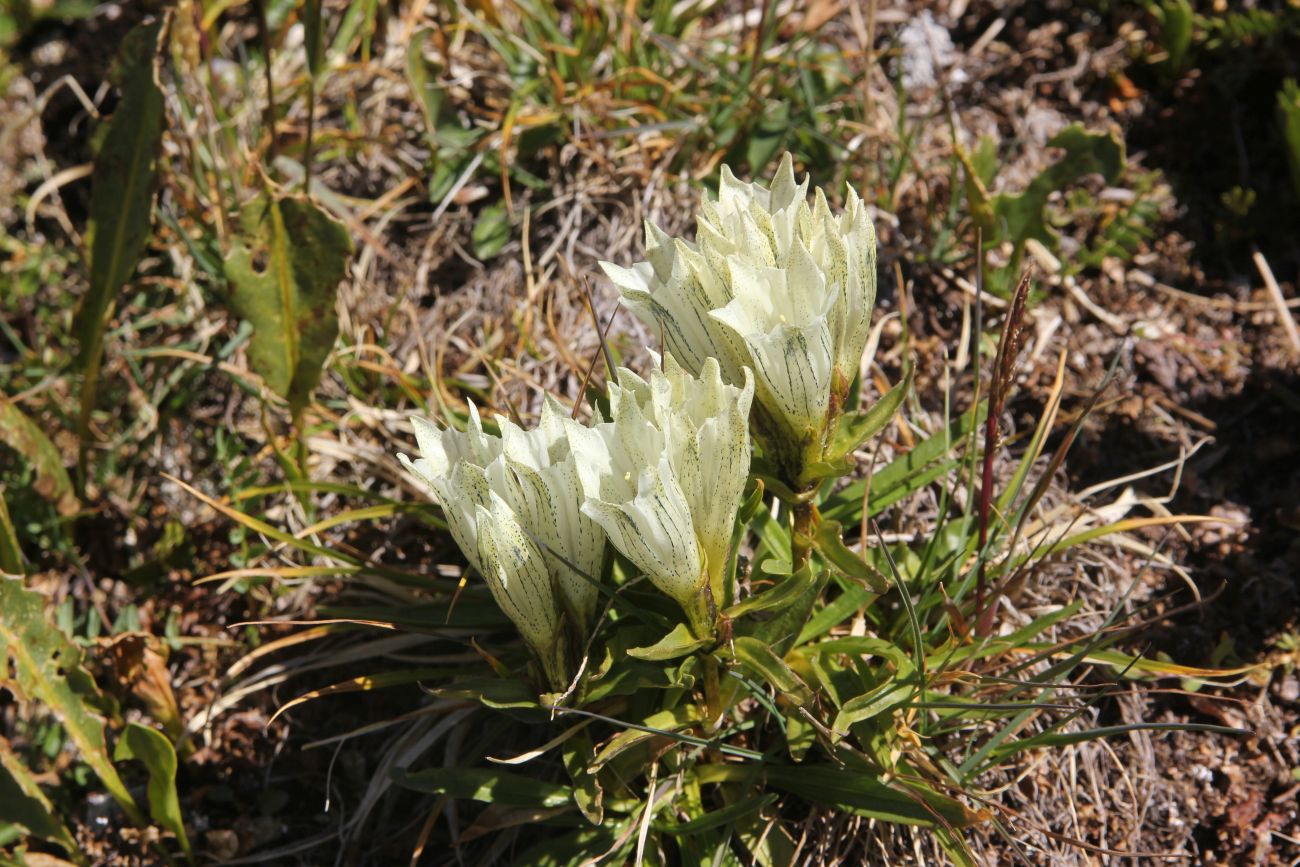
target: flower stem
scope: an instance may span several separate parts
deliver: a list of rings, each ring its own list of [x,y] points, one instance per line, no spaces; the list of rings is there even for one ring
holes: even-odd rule
[[[703,655],[703,684],[705,696],[705,710],[706,714],[705,725],[706,731],[711,731],[720,725],[725,710],[721,687],[720,669],[718,660],[712,653]]]
[[[810,501],[794,503],[792,509],[791,559],[793,571],[797,571],[807,564],[810,557],[812,544],[820,518],[814,503]]]

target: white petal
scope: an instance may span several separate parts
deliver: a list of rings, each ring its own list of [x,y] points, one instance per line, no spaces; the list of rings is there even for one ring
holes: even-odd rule
[[[483,565],[482,573],[496,602],[517,627],[527,642],[540,654],[554,645],[559,633],[559,610],[551,590],[549,572],[542,554],[514,518],[508,507],[498,498],[494,498],[490,508],[476,507],[479,526],[479,558]]]

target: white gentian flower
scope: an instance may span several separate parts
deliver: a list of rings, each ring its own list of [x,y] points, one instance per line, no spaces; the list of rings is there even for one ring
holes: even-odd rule
[[[769,189],[737,180],[724,165],[718,200],[701,202],[695,244],[670,237],[652,224],[646,223],[647,261],[626,269],[603,261],[601,266],[620,290],[624,304],[663,337],[664,349],[697,374],[708,358],[716,358],[726,382],[739,386],[745,367],[752,368],[756,384],[755,433],[794,488],[806,486],[805,470],[823,456],[867,342],[876,292],[876,238],[864,202],[850,188],[844,213],[833,215],[821,190],[817,190],[811,207],[808,202],[808,178],[797,184],[790,154],[785,155]]]
[[[468,430],[439,429],[421,418],[412,419],[421,457],[413,461],[399,454],[400,461],[430,488],[444,507],[451,533],[473,568],[484,577],[494,598],[538,656],[554,689],[568,686],[568,655],[591,628],[599,596],[592,579],[600,575],[605,551],[605,537],[599,526],[581,512],[582,491],[564,425],[566,413],[548,396],[539,426],[528,431],[499,416],[500,438],[484,432],[476,407],[470,404]],[[565,640],[566,622],[574,641]]]
[[[602,526],[612,543],[658,587],[682,606],[693,631],[700,637],[711,636],[722,599],[732,531],[748,475],[750,446],[747,420],[754,388],[749,370],[742,371],[743,387],[724,384],[717,360],[705,358],[698,380],[668,355],[647,382],[623,367],[609,389],[612,420],[585,427],[572,421],[566,423],[572,452],[580,456],[578,471],[585,497],[582,511]]]

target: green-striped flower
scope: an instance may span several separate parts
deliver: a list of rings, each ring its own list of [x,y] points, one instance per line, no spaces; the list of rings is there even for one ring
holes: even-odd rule
[[[483,576],[496,602],[515,624],[542,664],[553,689],[567,688],[571,670],[569,659],[591,628],[599,596],[592,579],[600,576],[605,552],[605,536],[597,524],[581,512],[581,487],[565,428],[566,414],[553,399],[547,398],[538,427],[528,431],[499,416],[500,438],[484,432],[476,407],[470,405],[468,430],[439,429],[421,418],[412,418],[421,457],[412,461],[404,455],[397,456],[412,473],[425,482],[443,506],[451,533],[473,568]]]
[[[807,178],[797,184],[790,154],[785,155],[769,189],[737,180],[724,165],[718,200],[701,202],[695,243],[672,238],[650,223],[646,223],[646,261],[627,269],[602,261],[602,268],[618,287],[625,305],[663,337],[664,348],[694,373],[701,372],[706,359],[716,358],[726,382],[740,385],[745,367],[752,368],[756,384],[755,433],[787,483],[800,490],[810,483],[809,469],[823,457],[867,343],[876,292],[876,238],[865,204],[850,188],[844,212],[833,215],[820,188],[809,206]]]
[[[722,598],[732,530],[748,475],[750,447],[747,419],[753,394],[753,381],[747,369],[741,372],[743,387],[724,384],[717,360],[705,358],[698,380],[668,356],[651,372],[649,383],[623,367],[609,390],[612,420],[589,427],[567,422],[572,453],[579,455],[578,472],[585,498],[582,510],[604,529],[612,544],[686,611],[692,630],[701,637],[713,634],[717,608]]]

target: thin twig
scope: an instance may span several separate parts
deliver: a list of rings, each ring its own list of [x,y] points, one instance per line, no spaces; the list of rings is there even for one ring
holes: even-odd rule
[[[1300,358],[1300,330],[1290,312],[1285,299],[1269,265],[1260,251],[1256,248],[1253,253],[1253,260],[1267,287],[1270,298],[1277,310],[1280,321],[1290,341],[1294,355]]]

